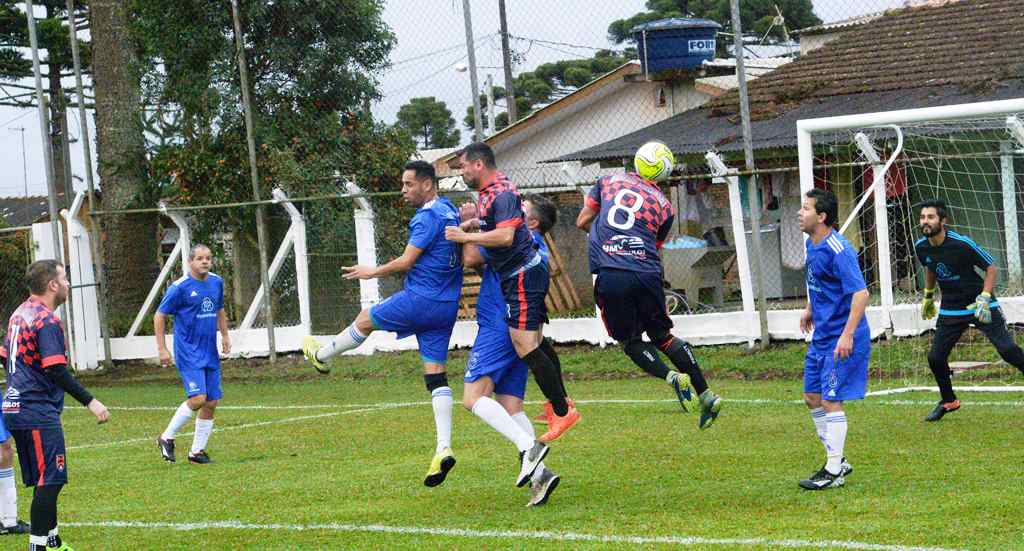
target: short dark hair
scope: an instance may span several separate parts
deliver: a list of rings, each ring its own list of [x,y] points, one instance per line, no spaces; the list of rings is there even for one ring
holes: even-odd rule
[[[475,142],[468,145],[464,148],[458,151],[458,156],[465,156],[467,161],[482,161],[486,167],[493,169],[497,167],[494,153],[491,147],[487,144],[483,142]]]
[[[63,267],[63,264],[54,259],[38,260],[33,263],[26,269],[25,278],[25,282],[30,291],[34,295],[44,295],[50,282],[57,278],[58,274],[58,269]]]
[[[555,204],[552,200],[545,196],[531,193],[524,196],[524,200],[531,203],[532,216],[538,220],[538,229],[542,235],[548,233],[557,221],[558,210]]]
[[[413,170],[415,174],[415,179],[420,180],[429,179],[432,183],[436,183],[436,173],[433,165],[423,160],[413,160],[408,162],[404,166],[403,171]]]
[[[212,256],[212,249],[208,246],[202,243],[195,243],[190,249],[188,257],[189,260],[193,260],[195,257],[199,249],[205,249],[211,252]]]
[[[927,208],[934,208],[940,220],[944,219],[948,220],[948,210],[946,202],[942,199],[930,199],[923,201],[918,205],[920,210]]]
[[[824,224],[831,227],[836,224],[838,217],[838,202],[836,196],[830,191],[816,188],[811,190],[806,193],[807,198],[815,199],[815,211],[819,214],[825,214],[826,216]]]

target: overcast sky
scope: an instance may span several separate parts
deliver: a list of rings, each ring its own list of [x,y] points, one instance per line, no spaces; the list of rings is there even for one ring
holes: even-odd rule
[[[399,107],[413,97],[434,96],[446,102],[466,138],[470,134],[462,126],[462,119],[472,100],[469,72],[455,72],[455,65],[466,62],[465,31],[461,0],[391,0],[386,6],[384,17],[397,36],[398,42],[391,56],[393,67],[380,75],[380,89],[385,96],[373,106],[375,116],[392,123]],[[630,16],[644,9],[644,0],[507,0],[509,33],[518,37],[510,45],[520,58],[515,73],[531,70],[542,63],[574,57],[590,57],[597,48],[622,48],[608,43],[606,32],[610,21]],[[37,110],[0,107],[0,196],[24,196],[21,132],[10,127],[24,127],[29,192],[34,195],[45,194],[42,142]],[[486,74],[492,74],[497,85],[502,85],[501,60],[497,0],[472,0],[472,21],[481,88]],[[826,22],[904,5],[902,0],[813,0],[816,12]],[[72,144],[72,173],[84,179],[84,162],[80,144]],[[77,110],[70,119],[70,135],[76,140],[81,134]],[[95,136],[90,112],[89,132],[94,145]],[[84,189],[84,182],[75,180],[76,189]],[[13,95],[20,92],[13,88],[3,88]],[[20,84],[34,85],[29,78]]]

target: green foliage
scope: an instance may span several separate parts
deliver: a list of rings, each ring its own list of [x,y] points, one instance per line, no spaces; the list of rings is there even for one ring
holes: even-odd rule
[[[648,0],[646,4],[647,10],[625,19],[616,20],[609,25],[608,31],[609,39],[618,44],[633,41],[631,29],[638,25],[661,19],[688,16],[710,19],[719,23],[727,28],[731,28],[730,0]],[[821,20],[814,14],[811,0],[741,0],[740,5],[740,18],[745,32],[753,32],[762,35],[768,31],[776,15],[775,6],[781,11],[788,29],[793,30],[821,24]],[[781,30],[773,29],[773,38],[781,38]]]
[[[434,97],[418,97],[412,99],[400,108],[397,114],[398,125],[406,130],[424,149],[453,147],[459,144],[460,138],[460,132],[455,127],[455,122],[451,112],[443,101],[439,101]]]
[[[565,60],[542,64],[533,71],[521,73],[514,80],[518,116],[521,120],[538,108],[544,106],[622,65],[635,57],[635,49],[629,48],[622,52],[607,50],[598,51],[592,58]],[[473,107],[469,106],[463,123],[467,129],[474,129]],[[496,125],[499,130],[508,125],[508,115],[503,113],[496,116]],[[496,102],[507,97],[504,87],[496,86],[493,91]],[[487,108],[486,94],[481,94],[481,107],[484,112]],[[488,126],[485,116],[484,129]]]
[[[23,2],[12,0],[0,0],[0,79],[11,80],[18,80],[32,75],[32,68],[27,20],[23,7]],[[43,0],[35,2],[35,6],[45,8],[45,14],[37,12],[36,22],[39,47],[47,52],[41,61],[45,72],[70,70],[73,65],[68,28],[63,20],[67,17],[66,4],[63,0]],[[89,43],[78,40],[83,70],[87,70],[91,60]],[[31,105],[34,99],[30,93],[18,99],[19,104]],[[80,18],[85,16],[85,6],[79,3],[75,16]]]
[[[378,0],[354,0],[341,11],[333,1],[280,0],[275,2],[242,2],[242,25],[254,107],[258,166],[264,198],[277,186],[296,196],[340,192],[336,175],[352,176],[367,191],[399,189],[399,168],[414,148],[406,134],[376,123],[361,111],[364,103],[378,96],[375,72],[384,65],[396,39],[381,18],[383,3]],[[154,176],[163,195],[180,204],[225,203],[252,198],[244,116],[230,7],[223,2],[135,0],[134,34],[143,54],[143,95],[147,103],[157,107],[147,120]],[[221,217],[204,217],[209,227],[197,229],[197,233],[238,229],[254,235],[252,210],[236,209]]]
[[[0,266],[5,267],[0,272],[0,314],[6,324],[6,318],[27,296],[28,291],[23,281],[25,269],[31,262],[31,236],[29,231],[18,231],[14,232],[0,233]],[[0,219],[0,227],[6,227],[7,223]]]

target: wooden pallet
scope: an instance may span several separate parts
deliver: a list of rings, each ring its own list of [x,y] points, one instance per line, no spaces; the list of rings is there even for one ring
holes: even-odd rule
[[[569,277],[562,268],[563,261],[554,239],[549,235],[544,238],[550,252],[549,266],[551,279],[548,294],[545,299],[545,303],[550,313],[562,313],[580,309],[582,305],[578,295]],[[477,301],[480,291],[481,277],[474,271],[467,271],[464,275],[462,293],[459,303],[459,319],[475,319]]]

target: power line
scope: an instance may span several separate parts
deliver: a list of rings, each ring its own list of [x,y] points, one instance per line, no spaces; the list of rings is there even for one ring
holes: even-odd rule
[[[598,47],[562,42],[545,40],[536,38],[523,37],[509,34],[509,37],[513,39],[535,43],[575,48],[580,49],[585,49],[595,51],[609,51],[619,53],[623,52],[625,50],[616,50],[612,48],[604,47]]]

